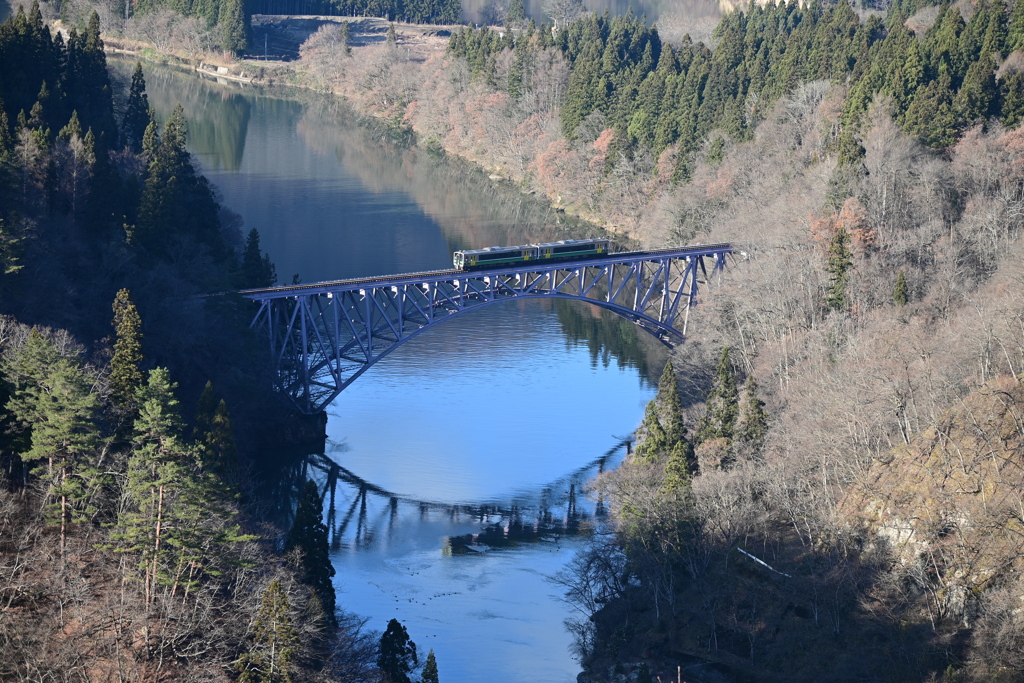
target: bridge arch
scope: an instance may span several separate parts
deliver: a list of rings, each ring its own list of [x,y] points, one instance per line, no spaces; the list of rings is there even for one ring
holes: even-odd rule
[[[261,304],[251,326],[261,329],[269,343],[279,389],[291,397],[300,411],[310,414],[321,411],[364,372],[406,342],[454,316],[500,302],[519,299],[546,298],[576,300],[600,306],[626,318],[671,347],[684,342],[689,308],[695,304],[699,287],[710,279],[706,260],[713,261],[711,274],[724,268],[726,257],[734,251],[730,244],[681,249],[613,254],[597,259],[564,263],[533,262],[504,268],[473,271],[437,271],[246,291],[241,294]]]

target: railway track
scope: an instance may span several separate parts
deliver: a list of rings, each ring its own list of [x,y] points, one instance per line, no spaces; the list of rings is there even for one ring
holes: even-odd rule
[[[293,285],[275,287],[240,290],[236,293],[246,296],[266,294],[287,294],[293,292],[307,292],[313,290],[320,290],[364,284],[373,285],[391,281],[424,278],[440,278],[453,275],[467,274],[474,275],[491,270],[502,270],[510,268],[508,264],[489,269],[479,268],[468,270],[449,269],[403,273]],[[589,259],[577,261],[567,261],[566,265],[626,257],[631,258],[639,258],[661,254],[694,251],[702,251],[733,246],[728,243],[720,243],[679,248],[668,248],[638,251],[612,253],[598,259]],[[525,266],[533,263],[524,262]],[[518,264],[510,267],[518,268]]]

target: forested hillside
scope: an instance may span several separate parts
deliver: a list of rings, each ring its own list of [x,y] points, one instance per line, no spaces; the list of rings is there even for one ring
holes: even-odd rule
[[[285,427],[246,329],[250,303],[235,297],[200,298],[204,293],[271,284],[277,279],[254,230],[243,243],[238,218],[222,209],[186,150],[187,124],[179,106],[161,128],[148,104],[142,67],[137,65],[125,109],[115,113],[96,13],[81,33],[52,34],[36,4],[0,25],[0,256],[0,680],[182,681],[367,680],[375,676],[376,642],[352,619],[336,611],[320,497],[307,491],[288,536],[252,513],[252,444]]]

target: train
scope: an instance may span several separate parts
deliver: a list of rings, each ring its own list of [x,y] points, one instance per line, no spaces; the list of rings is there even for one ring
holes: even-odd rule
[[[504,247],[490,247],[478,250],[465,250],[455,251],[453,255],[453,264],[457,270],[478,270],[538,260],[547,262],[575,260],[598,257],[610,253],[610,239],[584,239],[582,240],[564,240],[556,242]]]

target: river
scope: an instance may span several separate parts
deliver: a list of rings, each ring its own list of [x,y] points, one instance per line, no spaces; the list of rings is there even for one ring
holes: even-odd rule
[[[382,631],[391,617],[402,620],[422,654],[434,649],[442,680],[569,683],[579,671],[563,621],[571,612],[548,577],[562,569],[601,515],[600,506],[580,492],[588,479],[622,455],[622,437],[633,431],[653,393],[646,363],[657,363],[656,345],[627,324],[589,305],[533,301],[494,306],[458,317],[406,344],[361,377],[329,407],[327,448],[292,463],[273,480],[285,518],[304,478],[313,478],[324,487],[339,607],[368,619],[367,627]],[[311,281],[450,267],[452,249],[596,235],[595,229],[566,218],[463,165],[396,142],[372,127],[361,126],[338,104],[312,95],[243,89],[152,66],[146,69],[149,97],[162,121],[179,101],[189,122],[189,147],[203,171],[220,192],[222,204],[241,216],[244,231],[256,227],[282,281]],[[132,64],[111,61],[120,84],[129,77]]]

